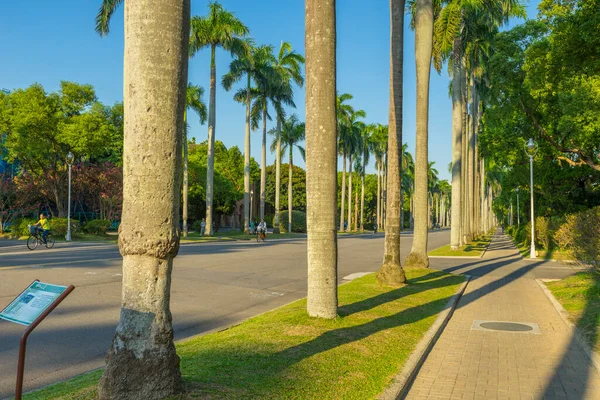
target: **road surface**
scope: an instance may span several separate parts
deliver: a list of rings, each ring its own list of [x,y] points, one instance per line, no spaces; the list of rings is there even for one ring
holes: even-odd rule
[[[29,251],[23,242],[0,242],[0,309],[5,306],[35,279],[50,283],[76,286],[75,290],[31,335],[28,342],[25,381],[25,390],[32,390],[102,366],[119,317],[121,282],[121,259],[116,245],[93,243],[57,243],[55,248]],[[265,243],[247,242],[231,242],[183,244],[174,263],[171,304],[176,339],[182,339],[190,336],[223,328],[305,296],[307,282],[306,239],[270,241]],[[339,241],[339,279],[356,272],[371,272],[377,270],[382,260],[383,234],[341,237]],[[13,395],[19,340],[24,327],[0,320],[0,399]],[[430,233],[430,250],[449,243],[449,229]],[[412,235],[408,233],[400,239],[403,258],[410,250]]]

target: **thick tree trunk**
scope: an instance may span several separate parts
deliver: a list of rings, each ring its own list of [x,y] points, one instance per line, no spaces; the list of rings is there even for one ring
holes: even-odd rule
[[[340,221],[340,225],[339,230],[343,232],[344,231],[345,231],[344,225],[345,219],[345,202],[346,180],[346,158],[345,151],[342,155],[343,161],[342,179],[341,198]]]
[[[292,233],[292,225],[293,217],[292,219],[293,203],[293,147],[294,146],[290,145],[289,154],[289,160],[288,183],[288,233]]]
[[[276,172],[275,213],[275,222],[273,228],[273,233],[279,233],[280,229],[279,228],[280,224],[279,220],[280,216],[280,197],[281,175],[281,118],[277,117],[277,137],[276,160]],[[290,156],[290,164],[292,162]]]
[[[263,110],[263,127],[262,142],[261,165],[261,178],[260,201],[260,220],[264,219],[265,208],[266,194],[266,137],[267,131],[266,127],[267,123],[267,112],[266,99]]]
[[[215,136],[216,114],[216,63],[215,58],[216,46],[212,44],[211,49],[210,74],[210,85],[208,125],[208,143],[207,166],[206,200],[206,227],[204,235],[208,236],[212,236],[213,232],[213,193],[214,189],[213,185],[214,179],[214,150]]]
[[[469,231],[471,240],[473,240],[475,233],[475,199],[474,195],[475,189],[475,134],[475,111],[474,107],[476,100],[476,94],[474,90],[475,88],[473,77],[473,72],[471,71],[470,81],[471,97],[471,104],[472,102],[470,121],[471,123],[469,131],[469,150],[468,154],[469,158],[468,183],[469,219]]]
[[[309,316],[334,319],[337,315],[337,239],[335,218],[337,205],[337,146],[336,95],[336,13],[335,0],[305,0],[306,96],[306,138],[307,232],[308,278],[307,309]]]
[[[187,129],[186,110],[184,110],[184,120],[183,124],[184,128],[183,139],[183,205],[182,216],[183,222],[182,226],[183,230],[183,236],[187,238],[188,232],[188,146]]]
[[[388,151],[387,170],[388,184],[386,192],[386,213],[384,251],[383,262],[377,274],[378,281],[388,285],[398,286],[407,280],[401,265],[400,251],[401,209],[402,205],[401,192],[402,160],[402,122],[403,78],[403,39],[404,17],[404,0],[390,0],[390,91],[388,115],[388,140],[387,145]]]
[[[387,171],[388,159],[387,150],[384,156],[384,162],[382,168],[382,187],[381,218],[382,218],[381,222],[381,226],[382,230],[386,230],[386,219],[387,197]]]
[[[181,146],[187,77],[190,6],[189,0],[128,0],[125,4],[124,104],[125,108],[123,176],[123,207],[119,238],[119,246],[123,259],[123,278],[120,320],[113,341],[106,358],[106,367],[98,388],[98,398],[111,400],[160,399],[174,394],[179,388],[181,376],[173,339],[172,318],[169,307],[172,264],[179,248],[179,218],[181,171]]]
[[[351,219],[352,211],[352,178],[353,172],[352,159],[352,155],[350,155],[349,158],[349,174],[348,195],[348,212],[347,217],[348,231],[352,231],[352,217]]]
[[[401,178],[400,185],[400,231],[403,231],[404,229],[404,194],[402,186],[402,180]]]
[[[416,118],[415,184],[415,227],[411,252],[404,263],[408,266],[426,268],[430,265],[427,253],[428,232],[427,221],[428,165],[428,120],[429,98],[429,88],[433,33],[433,9],[432,0],[417,0],[416,22],[415,29],[415,52],[417,83]]]
[[[250,231],[249,225],[250,223],[250,170],[251,151],[250,120],[251,86],[251,79],[249,74],[247,78],[246,107],[246,112],[244,152],[244,232],[249,235]]]

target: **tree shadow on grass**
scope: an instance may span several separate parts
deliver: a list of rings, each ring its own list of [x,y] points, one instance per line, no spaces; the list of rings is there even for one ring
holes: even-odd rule
[[[552,377],[547,381],[544,390],[544,398],[554,398],[554,396],[565,396],[569,399],[578,399],[591,398],[589,393],[586,397],[586,391],[590,386],[591,375],[598,374],[594,367],[581,350],[575,332],[573,332],[569,343],[558,366],[555,370]],[[595,284],[584,292],[585,304],[583,311],[575,323],[577,331],[581,334],[592,349],[598,342],[600,334],[599,330],[600,318],[600,273],[591,272]]]

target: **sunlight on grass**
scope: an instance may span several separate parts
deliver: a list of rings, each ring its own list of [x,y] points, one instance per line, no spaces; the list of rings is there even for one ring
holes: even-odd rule
[[[403,366],[408,357],[462,281],[463,277],[426,269],[407,269],[408,284],[396,289],[381,286],[376,282],[374,273],[339,287],[339,317],[334,320],[322,320],[308,317],[305,312],[306,300],[301,300],[249,320],[227,330],[190,339],[177,345],[184,382],[184,393],[170,398],[174,400],[203,398],[214,399],[250,398],[255,399],[304,399],[308,398],[331,399],[369,399],[381,393]],[[86,376],[28,395],[26,399],[92,399],[95,395],[95,384],[100,376],[95,371],[93,376]]]
[[[600,351],[599,329],[600,327],[600,273],[593,271],[582,272],[556,282],[549,282],[545,284],[556,298],[570,314],[572,322],[578,327],[595,350]]]
[[[450,245],[444,246],[431,251],[427,254],[430,256],[458,256],[462,257],[467,256],[476,257],[480,257],[486,249],[492,239],[492,235],[486,235],[475,239],[473,242],[460,247],[458,250],[452,250]]]

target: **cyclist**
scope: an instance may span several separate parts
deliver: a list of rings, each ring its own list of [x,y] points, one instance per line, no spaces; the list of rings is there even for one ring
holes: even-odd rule
[[[261,236],[266,236],[267,228],[266,223],[263,218],[262,220],[261,218],[261,222],[258,224],[257,231]]]
[[[40,220],[34,226],[38,227],[38,230],[41,231],[44,244],[47,244],[47,236],[50,230],[50,224],[48,219],[45,213],[41,213],[40,216]]]

